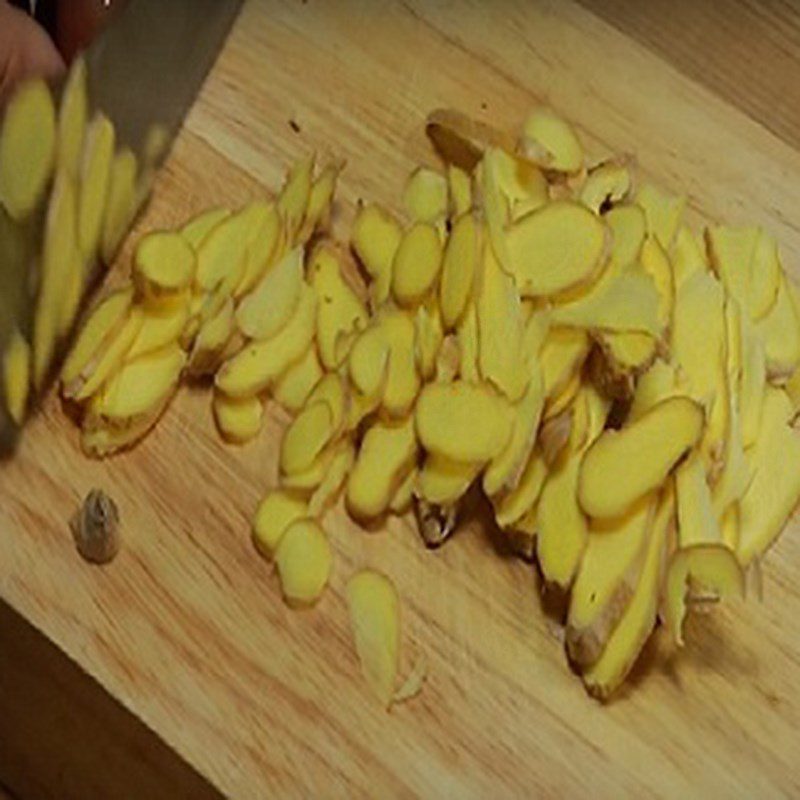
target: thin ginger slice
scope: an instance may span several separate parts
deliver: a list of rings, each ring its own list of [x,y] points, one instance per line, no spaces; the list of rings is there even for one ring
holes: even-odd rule
[[[727,226],[717,226],[705,230],[705,241],[710,264],[728,292],[749,312],[754,299],[752,288],[753,273],[752,268],[756,246],[760,235],[759,229],[753,226],[738,228]],[[776,281],[779,275],[775,275]]]
[[[667,398],[652,407],[637,420],[619,431],[606,430],[587,451],[582,464],[578,486],[580,504],[587,514],[600,519],[619,516],[627,511],[637,499],[661,485],[669,473],[687,451],[699,441],[704,429],[704,411],[698,403],[685,396]]]
[[[745,448],[751,447],[756,441],[760,431],[767,378],[766,357],[764,345],[753,324],[745,314],[740,314],[741,360],[741,374],[738,387],[739,403],[742,426],[742,439]]]
[[[596,662],[600,656],[613,631],[632,599],[645,557],[646,547],[658,501],[657,496],[649,495],[641,499],[622,517],[604,522],[595,520],[590,526],[587,544],[571,590],[565,639],[567,650],[572,661],[584,668]]]
[[[74,382],[89,363],[109,342],[113,338],[114,334],[125,322],[133,301],[133,287],[125,287],[110,294],[96,305],[84,322],[63,365],[60,378],[65,388]]]
[[[304,221],[297,238],[299,242],[306,242],[316,230],[327,230],[330,222],[331,208],[339,174],[344,167],[344,161],[339,161],[327,165],[313,182],[310,192]]]
[[[439,506],[449,505],[458,501],[466,492],[476,478],[480,471],[480,464],[457,462],[429,452],[417,477],[415,488],[415,494],[429,503]]]
[[[389,511],[393,514],[400,516],[404,515],[411,509],[414,499],[414,490],[416,486],[419,470],[415,468],[410,471],[406,477],[396,490],[389,504]]]
[[[180,230],[181,234],[190,246],[197,252],[205,239],[211,232],[217,226],[231,215],[230,210],[223,207],[212,207],[189,220]]]
[[[110,171],[107,201],[102,226],[100,245],[101,258],[107,265],[111,263],[136,213],[136,181],[138,164],[134,153],[128,148],[124,148],[115,154]]]
[[[647,222],[647,232],[656,237],[665,251],[669,252],[683,217],[687,201],[685,195],[677,196],[668,194],[651,184],[644,184],[636,194],[636,203],[643,208]]]
[[[297,473],[280,475],[280,484],[283,489],[294,491],[305,496],[310,497],[324,481],[329,473],[334,460],[339,451],[339,442],[332,442],[321,452],[308,469]]]
[[[83,148],[78,200],[78,216],[77,227],[79,248],[86,260],[92,260],[97,252],[102,232],[114,153],[115,131],[112,123],[104,114],[97,112],[88,127]]]
[[[306,406],[294,419],[284,433],[280,448],[280,466],[282,474],[297,474],[309,469],[320,454],[330,441],[334,433],[333,419],[331,411],[327,403],[318,401]]]
[[[759,229],[759,235],[754,249],[751,267],[750,292],[751,297],[749,307],[751,317],[755,320],[761,319],[767,315],[776,302],[779,290],[782,269],[779,257],[777,243],[771,235],[763,229]]]
[[[190,373],[197,376],[210,374],[216,371],[224,357],[228,345],[235,333],[234,306],[231,298],[227,297],[224,303],[217,313],[202,324],[194,340],[191,351],[188,368]]]
[[[66,171],[73,179],[77,180],[88,115],[87,71],[84,59],[80,55],[72,62],[64,86],[58,111],[56,155],[58,167]]]
[[[544,384],[544,393],[546,398],[553,399],[560,395],[572,380],[573,376],[580,371],[590,349],[591,343],[585,331],[566,327],[553,327],[548,330],[540,351],[540,361]]]
[[[275,553],[275,561],[285,602],[292,607],[307,607],[313,605],[320,597],[328,581],[332,567],[332,555],[329,542],[325,533],[318,523],[310,519],[300,519],[290,524],[281,537]]]
[[[477,314],[475,304],[471,302],[467,307],[457,327],[456,333],[458,346],[458,364],[457,373],[462,380],[474,383],[480,382],[481,378],[478,366],[478,352],[479,348]]]
[[[405,185],[403,193],[403,205],[411,220],[415,222],[434,223],[447,217],[448,199],[448,185],[446,177],[440,172],[424,167],[418,167],[409,177]]]
[[[641,250],[640,261],[643,270],[652,277],[658,293],[658,317],[661,331],[667,331],[671,325],[675,294],[672,267],[665,251],[657,238],[651,235],[646,238]]]
[[[478,331],[478,364],[481,376],[499,390],[512,402],[519,400],[525,391],[529,377],[525,369],[520,369],[524,324],[520,299],[515,287],[513,279],[502,270],[491,247],[486,246],[484,250],[483,268],[476,300],[476,307]]]
[[[789,425],[792,414],[791,404],[784,390],[767,386],[765,395],[759,434],[749,455],[754,476],[740,503],[740,537],[737,556],[743,567],[747,567],[767,550],[779,534],[800,498],[800,438]]]
[[[177,387],[180,375],[186,360],[185,353],[177,343],[172,343],[155,352],[128,361],[109,379],[100,392],[92,397],[90,408],[92,414],[107,419],[123,419],[136,417],[145,414],[153,408],[161,406],[165,399],[173,394]]]
[[[76,198],[74,182],[63,170],[56,177],[47,212],[41,266],[41,277],[34,319],[33,348],[33,380],[37,389],[42,386],[52,363],[62,325],[64,303],[69,287],[70,272],[65,266],[80,269],[80,263],[74,261],[73,257],[77,251],[76,232]]]
[[[393,583],[383,574],[370,570],[361,570],[348,580],[345,590],[356,649],[361,665],[362,672],[371,690],[386,709],[390,706],[394,694],[398,668],[400,641],[400,618],[399,599]]]
[[[259,504],[253,522],[253,541],[259,552],[267,558],[272,558],[286,530],[293,522],[310,516],[307,503],[303,498],[286,490],[276,489],[270,491]]]
[[[368,204],[360,207],[354,220],[351,237],[352,246],[361,263],[372,281],[371,294],[374,307],[380,306],[388,299],[392,283],[392,272],[395,256],[404,234],[398,222],[384,209],[374,204]]]
[[[260,398],[256,397],[240,398],[230,398],[220,392],[215,391],[212,403],[213,413],[218,430],[226,441],[233,444],[243,444],[255,438],[262,428],[264,415],[263,404]]]
[[[513,490],[494,499],[495,519],[500,527],[506,529],[516,525],[520,519],[536,507],[542,489],[549,473],[548,463],[544,457],[540,446],[537,444],[531,453],[523,470],[518,484]]]
[[[325,374],[312,390],[307,402],[308,406],[318,402],[324,403],[328,408],[331,414],[331,423],[333,432],[338,434],[345,425],[348,409],[350,390],[349,384],[337,372],[330,372]]]
[[[141,238],[134,253],[133,274],[134,280],[144,293],[158,296],[164,293],[175,293],[188,288],[193,280],[196,267],[196,258],[193,250],[179,233],[168,231],[157,231],[148,234]]]
[[[324,367],[329,370],[337,369],[346,358],[349,350],[346,344],[351,343],[359,331],[366,327],[368,320],[367,309],[353,290],[343,278],[339,260],[333,248],[323,246],[316,249],[309,264],[309,279],[317,295],[317,310],[316,341],[321,361]]]
[[[358,391],[367,397],[376,397],[382,394],[385,386],[390,352],[390,344],[383,328],[380,324],[372,324],[359,334],[350,351],[348,358],[348,373],[351,381]]]
[[[305,355],[287,369],[285,373],[278,378],[273,388],[273,398],[288,411],[295,414],[302,409],[312,391],[324,374],[318,357],[316,348],[313,343],[308,348]]]
[[[509,257],[521,296],[550,296],[573,289],[591,281],[601,267],[608,253],[610,236],[602,220],[581,205],[571,201],[561,200],[552,202],[513,223],[508,230],[506,238]]]
[[[344,440],[337,447],[328,469],[322,481],[309,498],[308,505],[308,512],[310,516],[316,517],[323,514],[325,510],[335,502],[344,486],[355,460],[355,448],[350,441]]]
[[[425,386],[419,398],[415,414],[417,434],[422,445],[428,451],[457,462],[476,463],[487,462],[501,453],[510,440],[513,424],[513,410],[508,402],[484,385],[456,381],[450,384],[431,383]]]
[[[367,520],[377,518],[386,511],[397,489],[413,466],[417,452],[417,444],[414,432],[414,418],[410,417],[401,422],[375,422],[365,435],[358,453],[355,464],[348,478],[346,496],[348,510],[357,519]]]
[[[389,345],[389,351],[387,369],[382,402],[383,407],[390,417],[403,418],[411,411],[420,389],[421,381],[416,365],[415,350],[415,329],[413,318],[406,312],[390,310],[380,318],[380,326]]]
[[[215,377],[215,384],[221,391],[233,397],[243,397],[259,393],[271,385],[291,366],[303,356],[313,340],[315,325],[316,299],[312,289],[303,283],[300,299],[293,315],[282,330],[270,339],[249,344],[240,352],[222,365]]]
[[[234,298],[241,298],[249,294],[262,279],[265,273],[279,261],[283,253],[283,231],[279,214],[275,202],[255,201],[248,205],[247,241],[244,259],[244,269],[240,279],[233,291]]]
[[[396,251],[392,267],[392,293],[400,306],[411,306],[420,302],[435,287],[441,267],[443,253],[441,240],[436,229],[431,223],[417,222],[405,232]]]
[[[507,229],[511,220],[511,212],[509,200],[500,187],[501,175],[503,169],[502,162],[506,154],[498,148],[488,150],[477,171],[478,207],[485,220],[489,243],[502,269],[514,276],[514,267],[510,253]]]
[[[40,201],[52,173],[56,151],[56,121],[53,100],[47,84],[41,78],[24,82],[16,91],[8,102],[0,131],[0,202],[11,218],[18,221],[28,216]]]
[[[283,187],[277,201],[277,208],[281,219],[287,233],[287,240],[291,246],[297,245],[298,236],[307,213],[312,187],[312,177],[316,155],[312,153],[294,163],[288,171]]]
[[[670,253],[670,259],[672,264],[674,285],[676,294],[684,282],[697,272],[706,271],[709,267],[706,257],[704,248],[696,236],[686,225],[680,227],[676,235],[674,244]]]
[[[509,152],[514,150],[513,137],[486,124],[479,122],[456,110],[450,109],[436,109],[428,114],[426,125],[426,132],[445,163],[455,165],[468,172],[472,172],[481,160],[483,153],[493,147],[501,148]]]
[[[304,280],[303,251],[301,247],[297,247],[290,251],[276,264],[266,272],[261,280],[248,295],[241,300],[236,310],[236,323],[241,332],[252,339],[266,340],[276,335],[284,327],[295,312],[299,302]]]
[[[445,328],[449,330],[454,328],[463,314],[473,294],[480,256],[480,242],[481,236],[480,227],[472,213],[465,213],[455,220],[444,251],[439,292],[439,303]]]
[[[621,399],[629,399],[634,393],[634,388],[638,378],[650,368],[658,355],[658,346],[655,338],[640,332],[622,331],[624,332],[595,332],[594,337],[598,346],[590,358],[590,369],[592,378],[609,396]]]
[[[522,216],[518,209],[523,208],[529,212],[544,205],[549,199],[547,182],[541,170],[531,162],[500,149],[495,149],[493,153],[498,187],[507,199],[512,215]]]
[[[178,341],[189,317],[189,293],[182,293],[173,297],[165,298],[157,302],[145,303],[142,307],[143,319],[141,327],[127,357],[131,359],[154,352],[171,343]]]
[[[432,379],[436,371],[439,350],[443,341],[444,335],[439,308],[435,301],[431,300],[427,303],[418,307],[414,317],[415,335],[415,341],[414,346],[417,369],[422,379],[427,381]]]
[[[448,163],[447,168],[448,196],[448,204],[449,214],[452,219],[456,219],[471,211],[473,202],[472,193],[472,182],[469,174],[459,167]]]
[[[637,205],[621,205],[611,209],[604,217],[612,236],[609,264],[606,268],[616,274],[638,262],[646,238],[647,230],[646,218],[643,210]]]
[[[648,536],[645,559],[634,593],[621,618],[616,625],[601,655],[583,674],[583,680],[590,694],[600,699],[607,699],[622,683],[632,668],[656,622],[665,549],[674,521],[674,498],[670,492],[665,492],[660,499],[651,531]]]
[[[246,208],[222,219],[210,228],[197,247],[197,262],[195,280],[198,287],[206,292],[213,292],[221,286],[225,286],[229,295],[239,283],[245,270],[248,239],[248,225],[253,218]]]
[[[18,329],[14,328],[9,338],[2,356],[1,367],[2,387],[6,408],[9,415],[16,425],[21,425],[25,414],[28,400],[32,367],[32,358],[30,345],[21,334]]]
[[[798,305],[793,296],[797,291],[787,276],[782,275],[776,301],[772,309],[756,326],[756,330],[763,342],[766,361],[767,378],[775,382],[786,382],[800,362],[800,321],[798,317]]]
[[[100,418],[96,418],[89,415],[84,419],[80,441],[82,450],[87,457],[94,458],[103,458],[116,454],[133,446],[150,432],[157,423],[168,404],[170,397],[166,396],[161,405],[153,408],[145,414],[124,420],[117,421],[112,425],[104,423]]]
[[[545,107],[537,107],[526,119],[523,129],[523,136],[520,147],[523,154],[543,168],[560,172],[574,173],[580,170],[583,165],[584,156],[582,147],[572,126],[550,109]]]

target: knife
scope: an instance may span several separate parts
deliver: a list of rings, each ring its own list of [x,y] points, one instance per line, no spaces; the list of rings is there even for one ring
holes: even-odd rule
[[[131,0],[112,16],[111,22],[85,53],[90,111],[102,111],[114,124],[117,146],[131,148],[139,165],[147,164],[150,177],[164,159],[240,8],[241,0]],[[12,453],[20,428],[9,411],[8,379],[10,343],[21,334],[28,342],[32,342],[32,328],[38,288],[38,263],[42,245],[48,197],[22,222],[14,222],[0,204],[0,455]],[[83,293],[90,287],[97,268],[90,270]],[[54,95],[59,95],[62,86],[53,86]]]

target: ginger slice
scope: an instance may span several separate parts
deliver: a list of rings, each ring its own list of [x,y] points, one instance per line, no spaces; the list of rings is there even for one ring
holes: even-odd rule
[[[457,462],[478,463],[489,461],[503,451],[510,439],[513,425],[513,411],[511,405],[484,385],[457,381],[450,384],[440,384],[434,383],[426,385],[419,398],[415,414],[417,433],[423,447],[428,451]]]
[[[276,264],[266,272],[261,280],[250,293],[241,300],[236,310],[236,323],[241,332],[252,339],[266,340],[276,335],[285,326],[297,309],[304,281],[303,258],[303,249],[298,247],[290,251]]]
[[[307,401],[307,406],[320,402],[324,403],[328,408],[331,414],[331,423],[334,433],[340,432],[346,421],[349,401],[350,387],[338,373],[326,373],[313,389]]]
[[[652,277],[658,293],[658,317],[661,331],[667,331],[671,325],[675,295],[672,268],[666,253],[656,237],[649,235],[646,239],[641,249],[640,262],[643,270]]]
[[[584,156],[582,147],[572,126],[549,108],[539,106],[528,116],[523,126],[523,136],[520,146],[521,152],[529,159],[543,168],[560,172],[574,173],[580,170],[583,165]]]
[[[374,307],[380,306],[388,299],[392,282],[392,272],[395,256],[403,236],[399,223],[384,209],[374,203],[360,206],[354,221],[351,236],[351,244],[357,256],[372,281],[371,292]]]
[[[390,706],[394,695],[398,669],[400,640],[400,620],[399,599],[393,583],[383,574],[370,570],[361,570],[348,580],[345,590],[356,649],[364,677],[371,690],[386,709]]]
[[[56,128],[55,109],[49,88],[43,80],[35,79],[24,82],[16,91],[8,102],[0,131],[0,202],[13,220],[19,221],[31,213],[42,197],[52,173],[56,151]]]
[[[217,313],[202,324],[192,346],[188,367],[191,374],[197,376],[210,374],[216,371],[224,357],[227,346],[235,332],[234,308],[232,299],[228,296],[224,303]]]
[[[339,451],[340,442],[332,442],[320,453],[308,469],[297,473],[280,475],[280,483],[282,488],[298,492],[310,497],[317,488],[322,484],[329,472],[332,464]]]
[[[481,378],[478,366],[478,347],[479,349],[477,314],[475,305],[472,301],[467,307],[457,327],[456,333],[458,346],[458,362],[457,373],[462,380],[474,383],[480,382]]]
[[[581,467],[578,488],[580,504],[586,513],[597,518],[615,517],[625,513],[636,500],[659,486],[684,454],[698,442],[704,430],[704,415],[702,406],[684,395],[663,400],[648,410],[637,420],[619,431],[606,430],[587,451]]]
[[[91,413],[105,419],[124,419],[144,415],[155,407],[159,407],[176,389],[180,375],[186,360],[186,355],[176,342],[157,351],[128,361],[109,379],[100,392],[92,397],[90,408]]]
[[[644,184],[636,194],[636,202],[644,210],[647,222],[647,232],[656,237],[665,251],[669,252],[683,217],[687,201],[685,196],[676,196],[668,194],[651,184]]]
[[[800,438],[789,425],[792,414],[791,403],[783,390],[768,386],[765,391],[764,402],[759,433],[749,455],[753,478],[740,503],[740,539],[736,555],[744,568],[765,553],[781,531],[800,498]]]
[[[418,307],[414,317],[415,335],[414,347],[417,369],[422,379],[426,381],[431,380],[435,374],[437,365],[439,351],[444,337],[441,318],[438,305],[431,299],[427,304]]]
[[[65,300],[68,295],[70,279],[70,270],[77,269],[82,271],[80,262],[73,260],[77,250],[76,233],[76,197],[74,183],[65,172],[58,172],[47,211],[42,257],[40,286],[35,310],[33,340],[33,383],[38,389],[42,386],[50,368],[54,356],[63,318]]]
[[[796,289],[787,276],[782,275],[776,301],[772,309],[756,326],[756,330],[763,342],[766,361],[767,378],[775,382],[786,382],[800,362],[800,321],[798,317],[798,303],[795,299]]]
[[[240,352],[222,365],[215,377],[215,385],[223,392],[233,397],[243,397],[259,393],[276,381],[288,368],[302,357],[312,342],[315,329],[316,298],[312,289],[303,283],[298,307],[283,329],[270,339],[249,344]]]
[[[548,461],[544,458],[541,447],[537,444],[532,452],[522,472],[518,485],[511,491],[493,500],[494,504],[496,522],[500,527],[505,529],[518,525],[520,519],[535,508],[545,482],[549,473]]]
[[[646,373],[657,358],[658,346],[655,338],[642,332],[600,332],[593,334],[598,346],[591,355],[589,365],[591,377],[609,396],[620,399],[626,399],[632,396],[639,377]]]
[[[608,408],[607,401],[588,383],[575,400],[585,419],[585,430],[579,434],[579,425],[573,429],[566,457],[550,470],[537,503],[537,519],[538,533],[536,550],[542,572],[546,580],[566,589],[571,583],[578,568],[588,537],[588,522],[578,502],[577,487],[584,453],[600,433],[604,425]]]
[[[413,319],[407,312],[397,311],[389,311],[380,318],[380,325],[389,347],[388,362],[382,404],[388,415],[395,418],[405,417],[413,407],[421,386],[421,379],[416,367],[415,348],[415,329]]]
[[[441,279],[439,290],[439,301],[444,327],[449,330],[455,328],[474,293],[480,255],[480,227],[471,213],[465,213],[455,220],[443,255]]]
[[[472,195],[472,182],[469,174],[459,167],[448,163],[447,168],[448,196],[448,204],[449,214],[452,219],[456,219],[471,211],[473,202]]]
[[[513,152],[515,144],[512,136],[475,120],[456,110],[450,109],[436,109],[428,114],[426,125],[426,133],[445,162],[457,166],[469,173],[477,166],[485,151],[493,147],[501,148],[508,152]]]
[[[538,367],[532,369],[526,392],[521,399],[514,404],[514,415],[513,428],[510,440],[502,452],[490,462],[483,476],[482,484],[485,492],[490,497],[502,491],[513,491],[518,485],[535,445],[538,430],[544,406],[544,388],[541,373]]]
[[[671,492],[665,492],[661,498],[648,539],[644,563],[632,597],[619,621],[614,628],[600,656],[583,674],[582,678],[590,694],[600,699],[607,699],[622,683],[632,668],[655,624],[657,615],[663,558],[670,532],[674,524],[674,500]]]
[[[234,297],[238,299],[248,295],[263,278],[266,272],[278,263],[283,252],[283,231],[277,207],[274,202],[254,201],[247,206],[247,241],[244,259],[244,269],[241,277],[233,292]]]
[[[674,285],[676,294],[684,282],[697,272],[704,272],[710,267],[706,259],[704,247],[692,231],[687,226],[682,226],[678,230],[670,256],[673,272]]]
[[[316,249],[310,263],[309,270],[310,281],[317,295],[317,313],[316,340],[321,362],[327,370],[337,369],[348,355],[349,348],[347,344],[352,342],[358,332],[365,328],[368,322],[368,313],[362,302],[343,278],[340,263],[336,254],[332,248],[323,246]]]
[[[627,159],[609,159],[598,164],[590,169],[579,194],[580,201],[595,213],[599,213],[609,207],[624,201],[633,188],[633,177]]]
[[[414,491],[417,481],[419,469],[415,468],[410,471],[406,477],[396,490],[389,504],[389,511],[394,514],[400,516],[404,515],[411,509],[414,499]]]
[[[164,231],[156,231],[146,235],[139,241],[134,255],[133,276],[135,283],[142,289],[144,294],[156,296],[166,293],[174,293],[188,288],[193,280],[196,266],[196,258],[193,250],[179,233]]]
[[[291,247],[297,243],[298,235],[306,215],[311,194],[312,184],[312,175],[316,156],[312,153],[294,163],[288,171],[283,187],[277,201],[277,208],[287,235],[287,241]]]
[[[7,410],[14,423],[19,426],[22,424],[28,400],[32,367],[31,347],[27,341],[21,334],[18,329],[14,328],[9,338],[2,356],[1,366],[2,388]]]
[[[150,302],[141,306],[143,317],[142,325],[132,346],[126,357],[130,359],[149,354],[167,345],[178,341],[189,317],[189,294],[185,292],[172,297],[165,298],[156,302]]]
[[[93,260],[98,249],[105,212],[114,154],[115,132],[113,125],[107,117],[98,111],[88,126],[83,149],[79,187],[77,229],[79,249],[86,260]]]
[[[297,495],[282,489],[270,490],[260,503],[255,514],[253,525],[253,541],[259,552],[267,558],[272,558],[285,532],[292,523],[309,516],[308,507],[306,501]]]
[[[642,209],[637,205],[620,205],[612,209],[603,216],[611,233],[612,239],[608,270],[617,275],[623,270],[630,267],[638,262],[647,233],[646,217]]]
[[[540,361],[544,384],[544,393],[548,401],[558,397],[572,381],[574,375],[579,372],[590,349],[590,341],[585,331],[566,327],[553,327],[548,330],[540,350]]]
[[[56,155],[58,167],[66,171],[73,179],[77,179],[78,175],[88,116],[88,98],[86,65],[84,60],[80,55],[72,62],[65,82],[58,113]]]
[[[308,505],[308,512],[310,516],[319,516],[331,505],[335,502],[344,486],[355,460],[355,449],[352,443],[346,440],[338,445],[329,467],[322,481],[309,498]]]
[[[443,251],[440,237],[435,227],[429,223],[417,222],[405,232],[396,251],[392,267],[392,293],[400,306],[411,306],[420,302],[435,286],[441,268]]]
[[[751,265],[750,296],[749,312],[754,320],[760,320],[768,314],[776,302],[779,290],[782,271],[777,244],[774,238],[763,229],[759,229],[759,233],[754,251]]]
[[[318,523],[310,519],[300,519],[291,523],[280,538],[275,554],[275,561],[285,602],[292,607],[307,607],[313,605],[320,597],[328,581],[332,567],[332,555],[329,542],[325,533]]]
[[[516,221],[509,227],[506,238],[509,258],[521,296],[551,296],[589,283],[601,267],[608,252],[610,236],[602,220],[578,203],[566,200],[551,202]]]
[[[698,454],[694,454],[677,469],[675,478],[678,519],[678,549],[670,559],[666,584],[665,603],[665,617],[668,628],[677,644],[683,644],[683,624],[687,608],[686,595],[690,581],[724,596],[736,590],[741,595],[744,588],[743,573],[732,550],[726,546],[715,514],[702,460]]]
[[[195,280],[198,288],[211,293],[223,286],[230,295],[241,280],[245,270],[248,241],[248,226],[252,221],[252,212],[246,208],[224,218],[212,227],[202,239],[197,248],[197,262]]]
[[[512,402],[519,400],[525,391],[529,377],[526,370],[520,368],[524,324],[520,299],[515,287],[513,279],[502,270],[491,247],[484,247],[483,269],[476,301],[478,332],[478,365],[482,378],[496,387]]]
[[[376,422],[365,434],[354,466],[348,478],[346,497],[348,510],[357,519],[374,519],[386,511],[397,489],[413,466],[417,451],[413,416],[399,423]]]
[[[476,478],[480,471],[480,464],[457,462],[433,453],[429,453],[417,477],[415,491],[416,496],[433,505],[444,506],[456,503],[466,492]]]
[[[125,287],[110,294],[96,305],[84,322],[63,365],[60,377],[65,389],[77,379],[83,370],[112,339],[121,326],[125,323],[133,301],[133,288]]]
[[[417,222],[434,223],[447,217],[448,197],[448,185],[446,177],[439,172],[425,167],[418,167],[410,176],[405,185],[403,193],[403,205],[412,221]]]
[[[260,398],[256,397],[240,398],[230,398],[218,391],[215,391],[212,403],[213,414],[219,431],[226,441],[233,444],[243,444],[255,438],[261,430],[263,423],[263,404]]]
[[[339,175],[344,167],[344,161],[339,161],[327,165],[313,182],[310,192],[304,221],[297,238],[300,243],[308,240],[316,230],[325,230],[329,228],[332,203]]]
[[[741,343],[741,374],[738,387],[740,414],[742,423],[742,439],[745,448],[751,447],[756,441],[760,430],[767,377],[765,348],[761,339],[747,315],[742,313],[739,317],[741,327],[740,331]]]
[[[642,568],[658,497],[648,495],[641,499],[623,517],[605,522],[596,520],[591,524],[586,547],[571,590],[565,640],[568,653],[573,662],[585,668],[598,660],[615,627],[630,603]]]
[[[312,391],[324,374],[313,342],[308,348],[304,356],[288,368],[284,374],[278,379],[273,388],[273,398],[289,412],[296,413],[302,409]]]
[[[153,408],[143,415],[122,420],[115,420],[113,424],[109,424],[96,417],[89,415],[85,418],[81,432],[81,448],[86,456],[92,458],[104,458],[118,453],[134,445],[150,432],[158,421],[169,403],[170,397],[168,394],[162,404]]]
[[[103,262],[107,264],[111,263],[136,213],[136,180],[138,166],[136,156],[129,148],[124,148],[115,155],[111,165],[110,171],[107,201],[102,226],[100,242],[100,252]]]
[[[498,188],[507,200],[512,220],[516,219],[546,204],[549,199],[547,182],[541,170],[531,162],[513,155],[501,149],[494,149],[492,153]]]
[[[215,228],[226,219],[231,216],[230,210],[223,207],[213,207],[199,214],[191,219],[180,229],[180,233],[191,247],[197,252],[205,239],[211,232]]]
[[[310,468],[319,455],[330,441],[334,433],[333,416],[327,403],[319,401],[310,403],[298,414],[286,430],[280,446],[280,467],[282,474],[293,474],[300,473]]]
[[[758,227],[735,228],[727,226],[717,226],[705,230],[705,240],[710,264],[726,289],[744,308],[749,310],[751,299],[752,260],[759,235]]]
[[[383,390],[385,385],[390,352],[390,345],[385,332],[379,323],[370,325],[357,337],[350,351],[348,359],[348,373],[351,381],[358,391],[368,397],[377,397]]]

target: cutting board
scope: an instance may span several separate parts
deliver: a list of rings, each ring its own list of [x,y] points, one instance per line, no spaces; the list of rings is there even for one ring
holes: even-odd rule
[[[77,432],[53,396],[31,423],[15,461],[0,467],[0,643],[0,777],[20,793],[46,797],[293,797],[769,796],[800,793],[800,538],[794,521],[763,563],[764,597],[713,609],[690,620],[685,650],[675,652],[660,635],[650,642],[625,689],[605,706],[589,698],[566,663],[556,609],[544,599],[534,567],[501,553],[479,512],[439,551],[426,550],[408,519],[391,519],[381,529],[365,533],[336,508],[324,518],[336,552],[331,586],[314,610],[294,612],[281,603],[276,575],[250,544],[249,525],[254,507],[276,478],[276,447],[285,416],[270,403],[267,424],[257,441],[239,448],[222,444],[213,426],[208,390],[184,389],[152,435],[131,453],[103,462],[88,461],[79,452]],[[534,102],[546,101],[574,122],[591,156],[633,152],[646,176],[688,196],[692,221],[760,222],[780,239],[787,267],[800,278],[800,155],[788,139],[770,131],[710,83],[695,80],[640,43],[627,16],[614,22],[615,5],[596,4],[601,16],[574,2],[267,1],[247,3],[161,174],[137,231],[176,225],[211,204],[236,204],[278,189],[286,163],[311,150],[348,159],[340,186],[335,228],[343,235],[360,197],[396,207],[404,178],[416,163],[436,163],[422,128],[428,110],[449,105],[500,127],[517,128]],[[402,670],[425,656],[429,678],[419,697],[386,713],[367,692],[351,645],[343,588],[348,576],[364,565],[384,570],[395,581],[402,601]],[[118,501],[123,521],[121,554],[106,569],[87,565],[75,552],[66,522],[91,487],[102,487]],[[126,268],[130,240],[116,269]]]

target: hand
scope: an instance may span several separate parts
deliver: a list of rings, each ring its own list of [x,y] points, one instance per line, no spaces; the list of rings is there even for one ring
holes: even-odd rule
[[[0,0],[0,105],[4,102],[10,94],[13,86],[19,81],[32,76],[55,77],[64,69],[64,64],[59,54],[46,32],[29,16],[8,4],[5,0]]]

